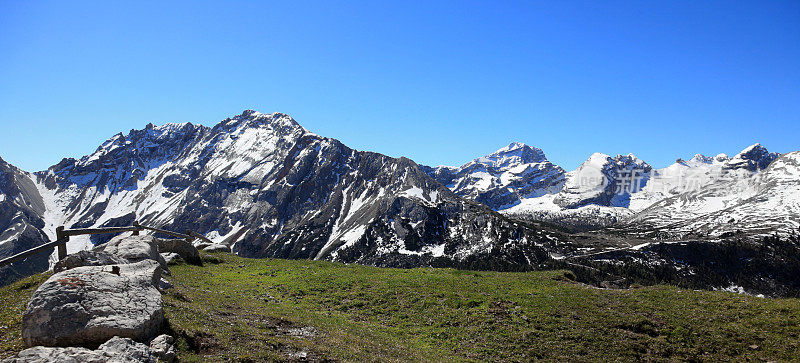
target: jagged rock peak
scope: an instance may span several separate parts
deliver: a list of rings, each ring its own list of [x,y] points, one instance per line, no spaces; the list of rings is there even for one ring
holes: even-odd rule
[[[730,160],[730,158],[727,154],[721,153],[714,157],[714,160],[717,162],[725,162],[729,160]]]
[[[482,164],[493,167],[506,167],[511,165],[537,163],[546,162],[547,160],[542,150],[519,142],[512,142],[507,146],[498,150],[493,153],[473,160],[470,164]]]
[[[698,153],[694,155],[690,161],[697,163],[700,163],[709,164],[713,162],[714,158],[703,155]]]
[[[759,143],[756,143],[742,150],[741,152],[734,156],[734,159],[743,159],[756,160],[762,158],[771,154],[778,154],[776,153],[770,153],[767,148],[763,146]]]
[[[763,146],[759,142],[744,149],[728,161],[726,168],[731,169],[746,169],[752,171],[764,170],[769,164],[780,156],[780,153],[770,152]]]
[[[242,112],[242,113],[232,118],[225,119],[214,127],[215,130],[220,130],[227,131],[235,129],[240,129],[252,127],[265,127],[283,131],[288,131],[301,130],[307,132],[303,127],[290,116],[284,113],[276,112],[270,114],[266,114],[253,110],[249,109]]]
[[[617,156],[613,158],[614,161],[619,164],[619,163],[624,164],[634,164],[638,166],[640,166],[649,165],[641,159],[637,157],[632,153],[628,153],[630,154],[624,155],[618,154]]]

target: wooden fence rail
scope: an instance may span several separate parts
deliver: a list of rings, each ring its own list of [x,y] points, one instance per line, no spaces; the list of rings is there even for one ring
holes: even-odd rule
[[[180,233],[152,227],[144,226],[134,221],[131,226],[76,229],[67,229],[63,226],[56,227],[56,241],[52,241],[6,258],[0,261],[0,267],[7,265],[35,254],[56,247],[58,251],[58,261],[63,259],[67,256],[66,244],[69,240],[70,236],[99,234],[108,233],[114,233],[133,232],[133,235],[138,235],[141,230],[149,230],[157,233],[166,234],[192,242],[195,239],[200,239],[209,243],[213,243],[210,239],[188,229],[185,233]]]

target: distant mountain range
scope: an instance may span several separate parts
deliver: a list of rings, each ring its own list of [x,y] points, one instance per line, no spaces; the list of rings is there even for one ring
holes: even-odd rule
[[[797,167],[800,151],[781,155],[770,152],[759,144],[752,145],[733,157],[722,154],[712,157],[698,154],[688,161],[678,159],[674,164],[662,169],[655,169],[632,154],[612,156],[594,153],[574,171],[568,172],[548,161],[541,150],[521,143],[513,143],[492,154],[478,158],[460,167],[422,167],[426,172],[460,196],[478,201],[506,215],[521,219],[547,221],[575,231],[581,231],[608,227],[633,233],[674,238],[701,237],[717,237],[738,232],[749,234],[793,234],[800,228],[800,171]]]
[[[135,220],[143,224],[181,231],[189,228],[227,245],[240,256],[320,259],[394,267],[441,266],[499,269],[532,268],[587,248],[611,248],[604,243],[594,245],[581,235],[579,247],[572,232],[603,228],[608,232],[629,234],[636,237],[716,238],[740,231],[746,234],[792,234],[800,224],[800,152],[777,155],[756,144],[733,157],[699,155],[658,170],[632,155],[611,157],[597,152],[571,173],[548,161],[542,150],[517,142],[459,167],[427,167],[410,160],[350,149],[339,141],[310,133],[285,113],[262,114],[249,109],[212,127],[190,124],[147,125],[144,129],[117,134],[82,159],[65,159],[44,171],[28,173],[0,160],[0,256],[7,256],[53,239],[56,226],[89,227],[129,225]],[[72,253],[109,239],[101,236],[70,239],[68,250]],[[46,269],[46,258],[0,270],[0,277],[26,274],[31,263]]]

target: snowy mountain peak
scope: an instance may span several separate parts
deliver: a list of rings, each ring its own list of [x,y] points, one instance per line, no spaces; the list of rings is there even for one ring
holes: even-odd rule
[[[726,162],[730,160],[730,158],[727,154],[721,153],[714,157],[714,161],[720,163]]]
[[[694,155],[692,159],[690,159],[690,162],[692,162],[696,164],[708,164],[712,163],[714,159],[711,157],[706,156],[698,153]]]
[[[715,159],[716,158],[703,155],[698,153],[694,155],[691,159],[687,160],[680,158],[676,159],[676,164],[682,166],[691,168],[695,168],[710,165],[714,163]]]
[[[753,172],[765,169],[769,164],[780,156],[780,154],[774,152],[770,152],[764,147],[759,142],[744,149],[728,161],[725,167],[727,169],[746,169]]]
[[[240,116],[243,117],[247,118],[252,117],[256,117],[263,114],[255,110],[249,109],[246,110],[244,110]]]
[[[264,128],[271,129],[280,134],[292,134],[298,132],[306,133],[307,131],[289,115],[283,113],[277,112],[266,114],[251,110],[244,110],[241,114],[225,120],[214,127],[215,130],[219,130],[223,132],[233,132],[233,130],[243,130],[251,128]]]
[[[542,150],[519,142],[513,142],[507,146],[498,150],[491,154],[478,158],[467,164],[465,166],[472,164],[482,164],[486,166],[497,168],[502,168],[522,164],[526,164],[546,162],[547,160]]]
[[[609,155],[603,153],[595,152],[585,161],[579,167],[579,168],[586,166],[594,166],[599,169],[602,169],[604,164],[608,163],[611,158]]]
[[[548,161],[542,150],[519,142],[513,142],[491,154],[477,158],[459,167],[453,167],[441,166],[434,168],[422,166],[423,170],[439,182],[449,188],[458,195],[481,202],[496,210],[519,203],[522,198],[536,197],[557,192],[561,189],[564,181],[564,170]]]
[[[626,155],[618,155],[613,159],[617,164],[630,165],[643,166],[648,164],[634,155],[633,153],[630,153]]]

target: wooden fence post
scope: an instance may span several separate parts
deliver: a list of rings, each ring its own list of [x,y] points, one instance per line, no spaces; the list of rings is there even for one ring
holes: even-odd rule
[[[185,233],[188,236],[184,239],[188,242],[191,243],[194,239],[195,238],[191,236],[192,231],[186,228]]]
[[[132,226],[138,229],[134,230],[132,234],[135,236],[137,236],[139,235],[139,231],[141,227],[137,221],[133,221]]]
[[[66,244],[70,237],[64,234],[64,226],[60,226],[56,228],[56,236],[58,241],[63,241],[57,246],[58,252],[58,261],[63,260],[67,255]]]

